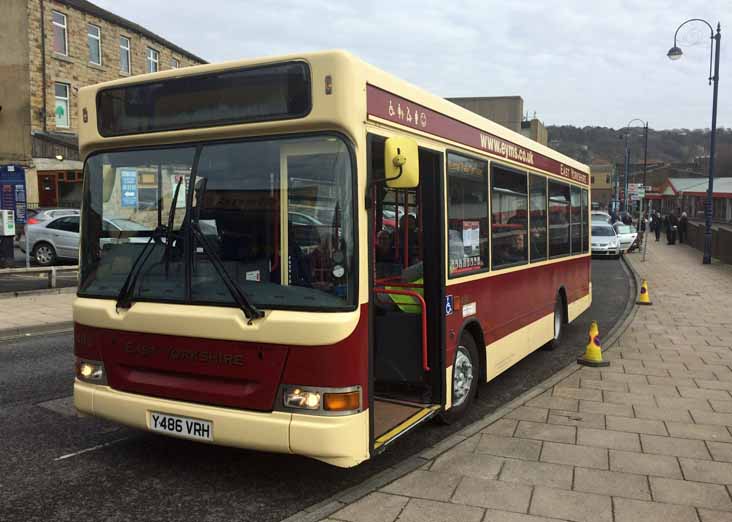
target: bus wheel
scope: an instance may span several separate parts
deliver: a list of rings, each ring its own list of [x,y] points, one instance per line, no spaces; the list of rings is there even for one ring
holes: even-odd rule
[[[558,347],[561,343],[564,333],[564,326],[566,323],[566,319],[564,316],[564,305],[563,300],[560,294],[557,294],[554,310],[553,319],[553,329],[554,333],[553,338],[543,347],[548,350],[552,350]]]
[[[464,333],[456,350],[452,374],[452,408],[441,413],[439,418],[444,424],[449,424],[461,418],[469,408],[476,394],[480,370],[480,365],[476,343],[470,334]]]

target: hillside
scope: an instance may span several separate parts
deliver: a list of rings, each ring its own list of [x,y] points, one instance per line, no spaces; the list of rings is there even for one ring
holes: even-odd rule
[[[548,126],[549,146],[584,163],[592,163],[597,161],[622,162],[624,157],[624,140],[620,131],[605,127],[577,127],[567,125],[563,126]],[[708,155],[709,141],[709,131],[700,129],[691,130],[687,129],[659,130],[649,129],[648,144],[648,160],[675,163],[693,163],[696,158]],[[718,175],[732,175],[732,129],[721,128],[717,133],[717,157]],[[631,161],[635,163],[643,161],[643,129],[639,127],[631,127]]]

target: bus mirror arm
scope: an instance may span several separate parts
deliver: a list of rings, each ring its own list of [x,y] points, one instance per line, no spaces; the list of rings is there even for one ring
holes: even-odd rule
[[[395,157],[393,161],[395,166],[399,167],[399,172],[396,176],[374,179],[369,182],[366,188],[365,208],[370,209],[373,203],[370,193],[373,186],[380,183],[385,183],[391,181],[397,180],[402,176],[403,170],[402,165],[406,162],[406,158],[402,155]],[[401,163],[397,163],[398,160],[401,160]]]

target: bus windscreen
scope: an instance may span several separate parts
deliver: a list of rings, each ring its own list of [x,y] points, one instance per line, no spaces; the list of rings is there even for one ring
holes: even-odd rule
[[[215,126],[303,117],[309,113],[311,107],[310,74],[308,64],[301,62],[287,63],[167,79],[100,90],[97,97],[98,130],[105,137]]]

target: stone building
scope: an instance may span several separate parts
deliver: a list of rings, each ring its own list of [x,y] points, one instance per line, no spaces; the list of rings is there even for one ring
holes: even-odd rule
[[[593,209],[608,210],[612,199],[613,189],[613,185],[615,178],[615,166],[608,162],[598,162],[593,163],[590,167],[591,169],[591,197]]]
[[[530,120],[524,117],[524,103],[521,96],[500,96],[496,97],[464,97],[446,98],[450,101],[527,137],[544,145],[548,145],[548,131],[540,120],[535,117]]]
[[[151,72],[206,63],[204,60],[157,35],[147,29],[84,0],[0,0],[0,91],[0,208],[21,208],[21,200],[27,201],[28,206],[77,206],[80,201],[82,166],[78,151],[77,120],[78,116],[77,95],[79,88],[88,85]]]

